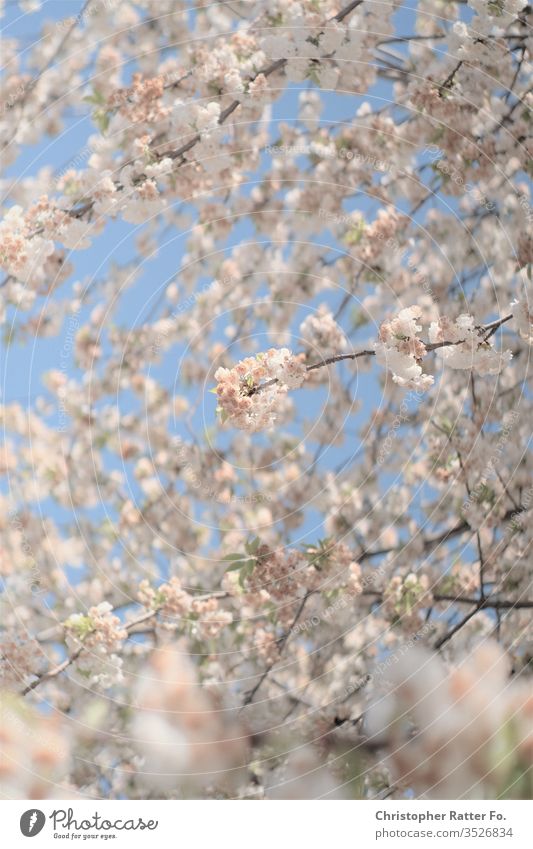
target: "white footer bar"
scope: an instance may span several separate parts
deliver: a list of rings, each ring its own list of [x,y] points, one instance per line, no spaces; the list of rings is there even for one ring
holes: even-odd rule
[[[187,849],[242,849],[352,849],[403,847],[426,849],[443,847],[528,847],[532,846],[529,826],[533,805],[529,802],[501,801],[402,801],[330,801],[45,801],[31,802],[10,800],[0,802],[3,844],[7,847],[31,846],[36,848],[74,844],[125,847],[169,846]]]

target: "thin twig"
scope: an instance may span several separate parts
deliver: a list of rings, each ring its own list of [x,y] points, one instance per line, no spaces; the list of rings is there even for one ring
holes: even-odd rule
[[[364,350],[331,356],[305,367],[308,372],[333,364],[346,360],[354,360],[361,357],[370,356],[375,356],[376,351],[372,349],[364,349]],[[484,342],[502,325],[513,317],[511,313],[504,317],[479,328],[483,332],[489,330],[491,331],[482,341]],[[456,342],[447,341],[432,343],[424,343],[427,352],[432,352],[438,349],[462,344],[465,340],[460,340]],[[259,385],[250,387],[247,391],[248,396],[253,395],[279,382],[279,378],[273,378]]]
[[[475,608],[468,613],[459,623],[438,640],[436,642],[434,647],[438,650],[450,640],[461,628],[481,610],[481,606],[479,602]]]
[[[86,648],[83,642],[71,655],[59,664],[51,669],[36,676],[36,679],[23,689],[21,693],[24,696],[45,681],[56,677],[68,668],[71,664],[77,660]],[[161,609],[160,607],[147,611],[134,619],[124,624],[123,628],[128,635],[138,633],[138,626],[152,620],[160,613]],[[196,601],[202,601],[214,598],[220,599],[229,597],[229,592],[221,590],[209,593],[206,593],[192,597]],[[48,630],[37,636],[38,640],[47,640],[56,636],[58,639],[64,631],[64,626],[60,625]],[[60,627],[61,631],[57,632]]]
[[[312,592],[308,591],[302,599],[291,624],[289,627],[278,641],[278,657],[268,665],[260,676],[258,681],[250,691],[246,695],[243,702],[243,708],[250,704],[265,680],[278,661],[281,654],[288,640],[304,609],[306,603]]]

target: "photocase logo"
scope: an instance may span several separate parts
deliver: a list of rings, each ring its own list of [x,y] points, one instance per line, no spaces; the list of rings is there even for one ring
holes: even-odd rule
[[[41,810],[35,809],[30,809],[23,813],[20,819],[20,829],[23,835],[27,837],[33,837],[40,833],[44,826],[46,819],[45,815]]]

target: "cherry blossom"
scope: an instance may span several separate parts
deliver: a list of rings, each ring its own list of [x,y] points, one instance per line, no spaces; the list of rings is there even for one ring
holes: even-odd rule
[[[37,711],[32,709],[13,693],[2,692],[0,699],[0,714],[2,718],[2,736],[0,744],[0,750],[2,761],[2,779],[4,791],[9,798],[51,799],[77,798],[77,792],[69,783],[68,778],[71,762],[71,736],[67,725],[57,717],[44,717]]]
[[[279,350],[272,349],[255,357],[246,358],[232,369],[221,367],[215,372],[215,378],[218,382],[216,389],[220,412],[224,420],[230,419],[235,426],[250,431],[260,430],[273,424],[283,396],[288,390],[301,386],[306,377],[305,365],[301,359],[294,356],[289,349],[283,348]]]
[[[311,314],[300,324],[300,331],[302,338],[316,357],[317,353],[324,356],[342,353],[347,347],[347,342],[343,330],[337,324],[327,306],[323,304],[319,308],[316,314]]]
[[[161,790],[172,788],[177,779],[188,794],[193,795],[223,777],[222,782],[227,789],[238,782],[246,761],[246,737],[240,736],[234,719],[217,709],[217,694],[202,692],[195,679],[194,669],[187,657],[168,647],[153,653],[150,662],[136,688],[136,714],[134,724],[137,745],[144,758],[146,787],[156,786]]]
[[[0,319],[3,325],[0,490],[2,789],[4,798],[219,799],[372,798],[386,804],[436,798],[528,798],[531,794],[532,543],[531,378],[532,313],[530,7],[525,0],[438,2],[307,0],[181,5],[172,1],[94,0],[66,20],[51,20],[45,3],[5,4],[4,89],[0,104],[0,146],[5,164],[0,221]]]
[[[375,703],[369,710],[367,732],[373,737],[390,734],[391,766],[396,780],[413,784],[424,798],[448,798],[456,794],[461,798],[486,798],[528,795],[527,776],[531,761],[531,712],[533,707],[531,690],[519,683],[507,683],[506,656],[496,644],[490,643],[476,649],[472,656],[446,671],[438,659],[421,651],[413,651],[413,658],[401,660],[390,668],[391,693]],[[409,738],[411,722],[416,730]],[[423,675],[417,676],[413,669],[420,669]],[[514,785],[517,780],[523,782],[519,788]]]
[[[441,348],[441,355],[445,365],[457,369],[473,369],[480,374],[498,374],[502,369],[512,358],[512,351],[508,350],[501,353],[493,349],[493,342],[487,339],[487,335],[481,327],[475,325],[473,316],[463,314],[452,324],[447,320],[440,320],[429,327],[429,338],[432,343],[453,343],[450,347]]]
[[[530,344],[533,344],[533,315],[530,309],[528,302],[524,300],[514,300],[511,305],[511,309],[516,325],[519,334],[522,339]]]

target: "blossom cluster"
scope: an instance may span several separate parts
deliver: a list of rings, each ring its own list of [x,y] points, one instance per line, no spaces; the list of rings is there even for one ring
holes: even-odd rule
[[[190,612],[192,605],[192,596],[182,588],[181,582],[177,577],[172,577],[169,581],[162,585],[156,590],[150,584],[148,580],[141,581],[139,585],[138,598],[141,603],[148,609],[157,610],[166,618],[172,618],[176,619],[186,616]]]
[[[78,794],[70,787],[67,779],[71,764],[71,736],[65,722],[61,720],[57,713],[52,717],[47,717],[32,708],[11,692],[0,691],[0,715],[2,731],[0,738],[0,760],[2,764],[2,789],[6,798],[19,799],[73,798]]]
[[[301,337],[309,348],[312,355],[325,357],[344,352],[348,346],[345,334],[334,318],[331,312],[326,305],[321,305],[316,312],[306,317],[300,326]]]
[[[0,224],[0,262],[7,272],[22,281],[28,283],[32,280],[40,284],[45,278],[45,268],[47,259],[53,254],[54,246],[50,238],[45,239],[40,235],[35,235],[30,239],[31,230],[20,206],[13,206],[6,214]]]
[[[422,391],[426,390],[434,383],[433,375],[424,374],[420,362],[426,353],[426,346],[418,336],[423,327],[417,321],[422,313],[421,307],[416,306],[402,309],[396,317],[381,324],[379,334],[379,342],[375,344],[376,360],[392,372],[394,382],[403,387]]]
[[[382,614],[394,624],[408,632],[415,632],[421,621],[421,613],[432,604],[432,594],[430,590],[429,576],[425,574],[418,575],[411,573],[402,578],[397,575],[392,577],[384,589]]]
[[[525,299],[517,300],[512,301],[511,308],[512,313],[516,326],[517,330],[521,338],[529,344],[533,345],[533,305]]]
[[[34,674],[40,670],[44,660],[41,647],[36,640],[27,638],[24,633],[16,632],[11,633],[7,632],[0,637],[0,688],[14,690],[19,689],[23,683],[27,683]]]
[[[90,608],[87,614],[72,614],[64,623],[67,645],[73,653],[83,648],[77,663],[79,672],[94,685],[105,688],[121,680],[123,660],[119,653],[127,636],[127,631],[122,625],[119,618],[113,613],[112,605],[108,602],[103,602]]]
[[[216,391],[219,401],[218,411],[236,427],[250,431],[259,430],[270,426],[274,423],[281,396],[290,388],[300,387],[307,375],[302,356],[295,356],[286,348],[245,359],[232,369],[219,368],[215,374],[218,384]],[[379,341],[374,344],[374,352],[378,363],[390,371],[394,382],[404,388],[424,392],[434,384],[434,376],[424,373],[421,363],[429,348],[420,337],[422,326],[418,321],[423,313],[420,306],[403,308],[394,318],[382,322],[379,332]],[[500,352],[493,348],[492,334],[476,324],[473,315],[461,314],[455,321],[443,316],[429,325],[428,334],[431,347],[439,350],[445,365],[455,369],[471,369],[482,375],[498,375],[513,356],[510,349]],[[309,346],[319,349],[322,356],[336,354],[340,356],[346,348],[346,339],[327,308],[321,307],[317,315],[307,316],[299,330]],[[529,310],[524,302],[517,302],[513,307],[520,333],[524,339],[529,339],[531,327]]]
[[[229,611],[221,609],[218,599],[214,596],[197,598],[182,588],[181,581],[174,575],[169,581],[162,584],[155,590],[146,579],[140,582],[138,595],[139,601],[148,609],[159,614],[157,621],[161,622],[163,629],[170,630],[179,629],[184,630],[184,625],[190,625],[192,633],[198,633],[202,639],[215,638],[228,625],[232,623],[233,617]]]
[[[533,754],[532,720],[533,716],[533,695],[527,681],[509,681],[509,664],[505,654],[495,642],[488,642],[478,647],[469,658],[446,670],[440,658],[415,647],[387,672],[391,690],[381,694],[368,711],[367,732],[375,743],[386,739],[391,752],[389,760],[394,780],[413,787],[416,794],[424,798],[530,798],[531,765]]]
[[[429,326],[429,339],[431,343],[451,343],[442,347],[440,351],[444,364],[455,369],[471,369],[482,375],[488,374],[492,375],[499,374],[503,368],[512,358],[512,352],[508,350],[501,352],[494,349],[492,341],[487,336],[483,329],[476,325],[473,315],[462,314],[453,322],[443,317]]]
[[[271,349],[254,357],[245,358],[232,369],[221,367],[214,373],[217,381],[216,393],[218,400],[218,409],[224,422],[229,419],[234,426],[251,432],[270,427],[274,422],[287,390],[300,387],[307,376],[306,368],[302,358],[294,355],[288,348],[277,349]]]
[[[217,702],[217,694],[198,683],[194,666],[186,654],[176,646],[166,645],[153,652],[136,685],[134,697],[136,706],[132,726],[136,747],[141,757],[141,770],[147,788],[167,791],[179,784],[184,794],[193,796],[199,792],[206,793],[213,784],[227,792],[235,789],[242,777],[246,762],[247,738],[245,730],[229,712],[225,712]]]

